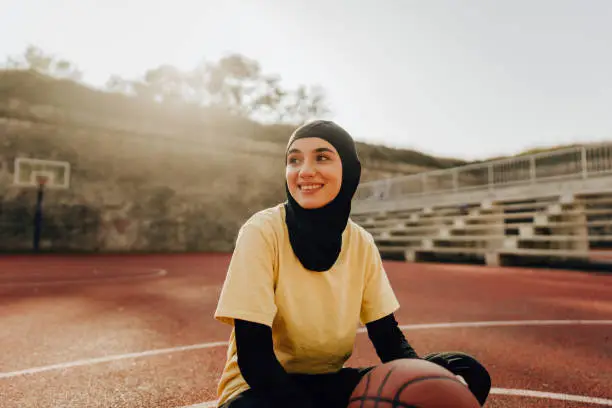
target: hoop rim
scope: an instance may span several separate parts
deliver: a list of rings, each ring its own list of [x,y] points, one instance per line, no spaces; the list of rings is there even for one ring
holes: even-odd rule
[[[43,175],[43,176],[36,175],[35,177],[36,181],[39,186],[45,186],[49,180],[49,178],[48,177]]]

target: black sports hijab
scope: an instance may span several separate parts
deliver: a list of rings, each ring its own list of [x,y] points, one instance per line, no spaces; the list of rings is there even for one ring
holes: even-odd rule
[[[342,245],[342,234],[346,227],[351,209],[351,202],[360,180],[361,174],[361,164],[358,157],[353,139],[347,131],[333,122],[324,120],[318,120],[299,127],[291,136],[287,146],[287,152],[295,140],[313,137],[320,138],[330,143],[338,151],[342,164],[342,181],[340,191],[334,199],[323,207],[314,209],[305,209],[298,204],[291,195],[287,185],[286,190],[287,200],[285,204],[286,214],[286,224],[288,228],[290,241],[294,252],[299,260],[305,268],[312,271],[321,272],[329,270],[336,261],[340,253]]]

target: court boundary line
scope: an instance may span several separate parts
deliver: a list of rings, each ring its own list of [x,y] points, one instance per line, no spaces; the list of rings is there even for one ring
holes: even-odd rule
[[[220,341],[216,342],[212,342],[158,349],[148,350],[123,354],[118,354],[101,357],[77,360],[69,362],[60,363],[7,372],[0,372],[0,379],[29,375],[58,370],[65,370],[76,367],[87,366],[121,360],[135,358],[147,357],[178,352],[227,346],[228,341]],[[431,329],[464,328],[502,327],[511,326],[539,326],[562,325],[612,325],[612,320],[511,320],[507,321],[485,321],[463,322],[436,323],[403,325],[399,326],[401,330],[418,330]],[[358,334],[367,332],[365,328],[361,328],[357,330]]]
[[[491,390],[490,395],[514,396],[534,398],[539,398],[551,400],[556,400],[576,402],[595,404],[599,405],[612,406],[612,399],[571,394],[547,392],[533,390],[501,388],[493,387]],[[216,408],[217,401],[207,401],[200,403],[179,407],[182,408]]]
[[[496,321],[453,322],[441,323],[429,323],[419,324],[401,325],[398,327],[402,330],[444,329],[455,328],[472,328],[495,327],[520,326],[543,326],[566,325],[612,325],[612,320],[595,320],[573,319],[565,319],[563,320],[518,320]],[[364,327],[358,329],[358,333],[367,333],[367,329]]]
[[[68,362],[36,367],[9,372],[0,372],[0,379],[29,375],[33,375],[39,373],[57,370],[65,370],[70,368],[86,366],[126,359],[147,357],[191,350],[213,348],[224,346],[228,344],[226,341],[218,342],[202,343],[191,345],[149,350],[124,354],[117,354],[108,356],[86,359],[77,360]]]
[[[594,397],[571,394],[548,392],[532,390],[499,388],[494,387],[490,390],[492,395],[517,396],[523,397],[548,399],[568,401],[594,404],[612,406],[612,399],[598,397]]]

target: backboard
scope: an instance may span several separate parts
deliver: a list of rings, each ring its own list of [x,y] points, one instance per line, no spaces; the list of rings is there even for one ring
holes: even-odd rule
[[[17,157],[15,161],[14,180],[13,184],[22,187],[30,187],[39,188],[43,184],[45,188],[56,189],[67,189],[70,184],[70,163],[63,161],[59,161],[29,158],[23,157]]]

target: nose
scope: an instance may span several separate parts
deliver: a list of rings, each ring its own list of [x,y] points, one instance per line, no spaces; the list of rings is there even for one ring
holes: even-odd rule
[[[316,173],[316,165],[310,160],[305,160],[300,170],[300,176],[303,177],[313,177]]]

